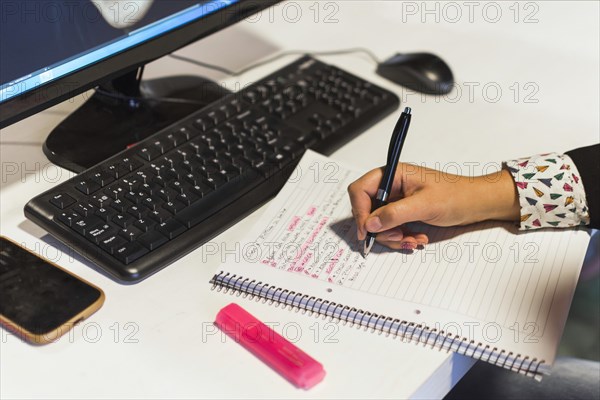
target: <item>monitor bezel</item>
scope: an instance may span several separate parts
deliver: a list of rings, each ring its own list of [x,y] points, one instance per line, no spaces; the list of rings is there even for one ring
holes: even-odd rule
[[[215,12],[119,53],[99,61],[91,65],[52,81],[0,103],[0,129],[6,127],[84,92],[97,86],[101,83],[118,77],[175,51],[183,47],[232,25],[283,0],[239,0],[238,2]]]

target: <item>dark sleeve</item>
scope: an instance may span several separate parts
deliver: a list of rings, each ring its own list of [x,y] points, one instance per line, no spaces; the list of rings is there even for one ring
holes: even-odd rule
[[[573,150],[566,153],[574,162],[581,177],[585,191],[590,217],[590,227],[596,229],[600,229],[600,144],[594,145]]]

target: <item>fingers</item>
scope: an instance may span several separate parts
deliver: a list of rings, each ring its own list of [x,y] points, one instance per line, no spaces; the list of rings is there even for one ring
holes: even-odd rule
[[[372,207],[372,198],[374,198],[377,192],[379,184],[382,178],[382,169],[375,169],[364,175],[348,187],[348,191],[352,207],[352,213],[355,219],[357,226],[357,233],[359,240],[364,240],[366,236],[365,223],[371,213]]]
[[[377,235],[376,241],[385,246],[394,249],[414,249],[418,246],[423,246],[429,243],[429,239],[426,234],[420,233],[415,233],[411,232],[404,227],[398,227],[382,232]]]
[[[418,245],[418,244],[415,243],[410,241],[398,242],[386,242],[377,240],[380,244],[393,250],[413,250],[417,249]]]
[[[365,228],[370,232],[377,233],[389,230],[409,222],[420,221],[428,221],[430,211],[428,211],[429,205],[424,202],[417,194],[388,204],[374,211],[367,219],[365,223]]]

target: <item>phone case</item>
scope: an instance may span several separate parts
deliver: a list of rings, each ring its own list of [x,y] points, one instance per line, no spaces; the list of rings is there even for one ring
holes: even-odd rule
[[[70,318],[55,329],[44,333],[39,334],[33,333],[4,316],[0,314],[0,325],[15,335],[28,342],[37,345],[42,345],[54,342],[56,341],[78,323],[86,319],[100,309],[105,300],[105,295],[102,289],[81,278],[56,264],[34,253],[28,249],[8,238],[3,236],[0,238],[8,241],[37,258],[41,259],[48,264],[68,274],[87,285],[99,291],[99,296],[97,300]]]

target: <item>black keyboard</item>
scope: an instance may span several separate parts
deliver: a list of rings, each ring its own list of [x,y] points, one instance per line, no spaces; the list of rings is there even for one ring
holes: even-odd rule
[[[25,207],[26,216],[99,267],[120,283],[136,283],[200,246],[245,216],[272,197],[280,190],[308,147],[327,155],[395,110],[399,105],[399,99],[394,94],[342,70],[306,56],[241,91],[224,97],[216,102],[31,200]]]

